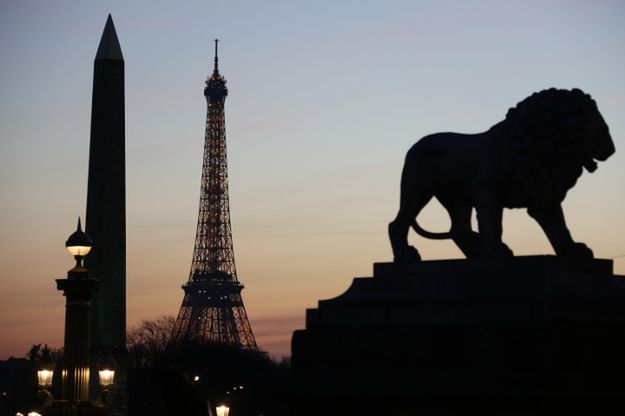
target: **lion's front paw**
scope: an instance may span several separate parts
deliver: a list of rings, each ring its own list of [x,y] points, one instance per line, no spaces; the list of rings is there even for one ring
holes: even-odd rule
[[[594,257],[593,251],[583,243],[574,243],[565,250],[557,254],[560,256],[583,259],[593,259]]]
[[[396,256],[394,260],[396,263],[412,263],[421,261],[421,257],[418,251],[412,246],[407,246],[401,251],[400,255]]]
[[[493,251],[493,255],[497,256],[506,257],[511,257],[514,255],[512,251],[505,243],[501,242],[496,245],[496,246]]]

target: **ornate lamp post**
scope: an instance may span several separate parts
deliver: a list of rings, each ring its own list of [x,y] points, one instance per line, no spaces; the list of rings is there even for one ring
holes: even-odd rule
[[[79,217],[76,231],[66,240],[66,247],[76,260],[76,266],[67,272],[67,279],[57,279],[57,289],[63,291],[66,298],[65,333],[64,342],[64,363],[62,373],[62,400],[66,400],[70,406],[79,406],[81,402],[89,402],[89,312],[91,295],[97,288],[99,281],[91,277],[87,269],[83,266],[82,261],[92,248],[93,244],[89,236],[82,231]]]
[[[111,390],[114,384],[115,376],[116,362],[113,358],[110,352],[107,351],[100,354],[97,365],[98,371],[99,383],[101,391],[99,400],[100,404],[107,407],[111,405]]]
[[[42,356],[38,366],[37,373],[38,385],[40,389],[44,390],[48,390],[52,385],[53,376],[54,368],[55,364],[50,355],[50,351],[47,344],[42,351]]]
[[[40,404],[43,409],[53,404],[53,397],[49,390],[52,386],[53,375],[55,364],[50,355],[50,351],[47,344],[42,351],[42,356],[37,369],[37,377],[39,390],[37,395],[42,402]]]
[[[117,364],[109,351],[106,351],[100,354],[97,365],[98,369],[99,381],[100,386],[104,389],[110,388],[114,383],[115,371]]]

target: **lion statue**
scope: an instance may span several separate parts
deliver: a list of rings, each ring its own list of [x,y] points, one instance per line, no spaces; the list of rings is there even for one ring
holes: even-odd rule
[[[407,153],[401,179],[400,209],[388,228],[395,263],[420,261],[420,255],[414,247],[408,245],[407,237],[410,226],[421,236],[432,239],[452,239],[467,258],[479,256],[512,256],[512,251],[502,241],[502,208],[527,208],[529,215],[535,219],[542,228],[558,256],[593,258],[593,252],[585,244],[574,242],[566,225],[561,204],[568,190],[574,186],[583,169],[593,172],[597,167],[597,161],[604,161],[614,153],[615,149],[609,130],[593,99],[579,89],[565,90],[552,88],[533,94],[508,111],[506,118],[485,132],[476,134],[438,133],[421,138]],[[416,221],[417,214],[435,196],[449,213],[452,225],[448,233],[432,233],[421,228]],[[479,232],[473,232],[471,225],[472,208],[476,209]]]

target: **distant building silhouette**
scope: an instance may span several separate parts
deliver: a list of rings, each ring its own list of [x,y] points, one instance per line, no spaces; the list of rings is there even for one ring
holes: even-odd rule
[[[174,326],[170,342],[173,347],[187,343],[193,343],[231,346],[251,350],[258,349],[241,297],[242,286],[238,280],[235,265],[229,207],[224,105],[227,94],[226,81],[220,74],[218,68],[217,39],[215,41],[214,73],[208,78],[204,92],[208,105],[199,213],[195,245],[189,280],[183,287],[185,294],[180,311]]]

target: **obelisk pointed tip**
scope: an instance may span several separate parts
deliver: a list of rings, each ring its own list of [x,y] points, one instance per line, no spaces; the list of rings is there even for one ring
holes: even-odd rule
[[[123,56],[111,14],[109,13],[96,55],[96,60],[119,60],[123,61]]]

